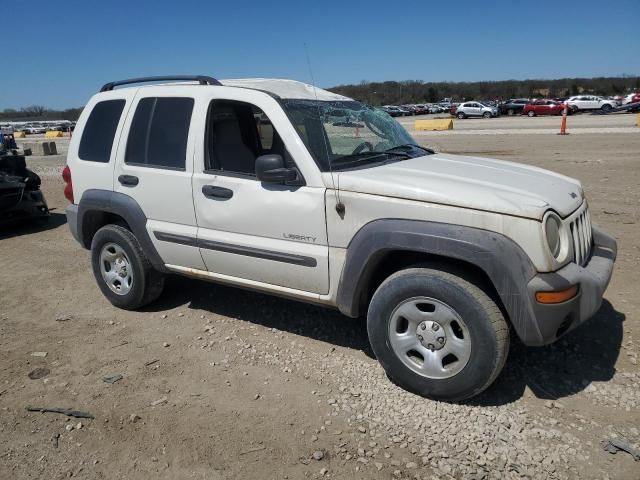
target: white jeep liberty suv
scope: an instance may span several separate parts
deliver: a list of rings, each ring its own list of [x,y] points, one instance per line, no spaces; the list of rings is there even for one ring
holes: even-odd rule
[[[546,345],[591,317],[598,309],[611,276],[616,255],[616,241],[592,225],[580,182],[545,170],[509,162],[436,153],[421,146],[388,114],[345,97],[295,81],[263,79],[219,80],[201,75],[131,79],[107,84],[87,103],[74,132],[64,173],[68,223],[74,238],[91,253],[92,266],[99,288],[112,304],[123,309],[136,309],[160,297],[166,273],[176,273],[334,307],[349,317],[366,316],[371,347],[391,379],[403,388],[434,399],[457,401],[477,395],[493,382],[501,370],[508,353],[511,328],[526,345]],[[114,87],[155,81],[147,86]]]

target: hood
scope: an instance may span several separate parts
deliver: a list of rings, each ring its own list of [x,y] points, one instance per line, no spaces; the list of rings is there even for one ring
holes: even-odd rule
[[[341,190],[457,206],[541,220],[545,210],[553,209],[562,217],[569,215],[583,203],[583,192],[579,181],[547,170],[510,162],[477,157],[442,154],[434,154],[370,168],[339,172],[336,178]]]

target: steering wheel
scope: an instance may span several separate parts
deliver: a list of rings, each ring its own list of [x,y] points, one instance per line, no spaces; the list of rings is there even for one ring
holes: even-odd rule
[[[367,118],[366,114],[362,119],[366,125],[373,133],[381,138],[386,140],[390,140],[390,137],[384,133],[384,131],[380,128],[372,121],[375,117],[371,118]]]
[[[365,141],[361,143],[353,150],[352,154],[356,154],[360,153],[366,148],[368,148],[370,152],[374,152],[374,147],[371,142]]]

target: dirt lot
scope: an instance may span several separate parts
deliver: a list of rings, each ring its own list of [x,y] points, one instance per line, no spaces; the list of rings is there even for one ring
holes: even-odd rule
[[[475,479],[490,478],[640,478],[640,463],[624,452],[613,455],[602,450],[601,441],[617,437],[640,447],[640,370],[637,364],[640,341],[640,129],[632,130],[634,119],[630,116],[570,118],[570,136],[556,136],[559,118],[457,121],[454,132],[420,134],[418,140],[441,151],[510,159],[555,170],[583,181],[594,219],[620,242],[617,267],[603,305],[595,318],[554,345],[540,349],[513,345],[505,370],[493,387],[469,404],[453,405],[434,402],[406,393],[390,383],[370,352],[364,323],[317,307],[178,277],[170,278],[161,301],[140,312],[117,311],[100,295],[89,267],[89,254],[76,244],[65,225],[61,172],[65,157],[29,157],[28,164],[42,175],[44,193],[54,210],[47,225],[20,226],[0,233],[0,426],[0,478],[250,479],[347,478]],[[96,419],[69,420],[60,414],[26,412],[26,405],[68,407],[91,412]],[[33,380],[27,375],[38,367],[50,370],[45,377]],[[120,374],[123,378],[112,385],[102,378]],[[32,356],[32,352],[47,352],[45,357]]]

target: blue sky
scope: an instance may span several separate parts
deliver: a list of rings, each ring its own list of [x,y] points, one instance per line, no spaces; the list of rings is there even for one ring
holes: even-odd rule
[[[206,74],[221,78],[246,77],[280,77],[312,82],[303,45],[307,44],[316,84],[325,87],[352,82],[386,80],[462,81],[640,74],[640,33],[631,26],[640,16],[640,0],[622,0],[605,3],[592,1],[523,1],[517,0],[437,2],[402,0],[325,0],[199,1],[73,0],[56,1],[26,0],[0,0],[0,14],[6,29],[8,16],[13,22],[3,44],[13,61],[0,72],[0,109],[39,104],[54,108],[80,106],[107,81],[130,77],[177,73]],[[21,26],[35,28],[14,35]],[[623,28],[612,27],[619,21]]]

